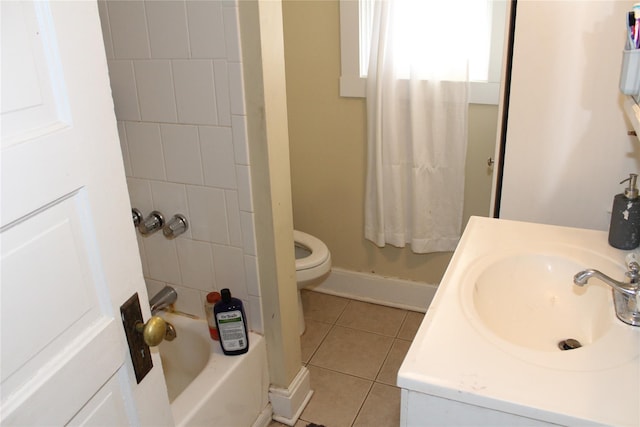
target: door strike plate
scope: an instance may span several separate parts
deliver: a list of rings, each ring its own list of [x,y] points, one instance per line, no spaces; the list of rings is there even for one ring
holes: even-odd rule
[[[139,384],[153,366],[151,355],[149,347],[145,342],[141,333],[136,332],[136,323],[144,323],[137,292],[120,307],[121,315],[126,336],[137,383]]]

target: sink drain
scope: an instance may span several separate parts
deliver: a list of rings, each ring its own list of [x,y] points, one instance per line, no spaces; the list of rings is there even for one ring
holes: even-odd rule
[[[577,340],[573,339],[569,339],[563,340],[558,343],[558,347],[563,351],[568,350],[570,350],[582,347],[582,344]]]

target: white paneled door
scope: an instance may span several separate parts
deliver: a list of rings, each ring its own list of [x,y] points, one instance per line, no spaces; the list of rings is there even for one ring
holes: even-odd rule
[[[0,425],[173,425],[159,360],[154,354],[156,367],[137,385],[118,308],[137,291],[143,304],[147,300],[131,217],[96,2],[88,1],[1,1],[1,155],[0,246],[2,252],[0,302]],[[149,314],[148,307],[142,307],[146,318]]]

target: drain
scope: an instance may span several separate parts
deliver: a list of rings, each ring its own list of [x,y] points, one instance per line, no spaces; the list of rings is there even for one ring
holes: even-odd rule
[[[582,347],[582,344],[577,340],[570,338],[569,339],[563,340],[558,343],[558,347],[562,350],[564,351],[566,350],[570,350]]]

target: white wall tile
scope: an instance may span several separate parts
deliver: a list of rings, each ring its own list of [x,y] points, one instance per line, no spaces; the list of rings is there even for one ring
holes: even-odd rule
[[[224,190],[204,187],[187,186],[187,193],[190,215],[190,228],[194,239],[223,244],[229,243]]]
[[[247,300],[248,296],[245,278],[244,257],[241,249],[227,246],[213,245],[213,260],[216,279],[216,286],[220,289],[229,288],[234,297]]]
[[[246,116],[233,115],[231,119],[234,145],[235,159],[235,163],[239,165],[250,165],[249,149],[248,144],[246,124]]]
[[[215,93],[212,61],[208,60],[176,60],[171,62],[173,63],[173,72],[177,107],[179,121],[182,123],[214,125],[218,124],[217,115],[217,108],[215,100]]]
[[[204,183],[201,162],[201,157],[198,130],[197,126],[185,125],[161,124],[161,132],[166,171],[167,179],[172,182],[202,185]]]
[[[153,279],[170,283],[181,283],[181,277],[176,248],[174,240],[169,240],[164,237],[160,231],[156,233],[142,238],[149,271],[149,277]]]
[[[238,19],[238,7],[225,5],[222,8],[223,14],[225,37],[227,55],[228,61],[233,61],[240,62],[241,60],[240,35]]]
[[[136,236],[142,267],[144,277],[148,277],[149,275],[148,263],[147,262],[146,255],[143,244],[142,240],[143,238],[137,230],[136,231]]]
[[[109,74],[116,118],[121,121],[125,120],[136,121],[140,121],[140,114],[133,66],[133,62],[129,60],[108,60]]]
[[[254,214],[252,213],[241,211],[240,214],[240,218],[242,230],[243,240],[243,249],[245,254],[257,256],[257,249],[255,235]]]
[[[117,126],[120,144],[124,164],[125,172],[125,176],[132,176],[132,172],[130,159],[127,140],[126,137],[126,133],[125,129],[124,122],[118,120]]]
[[[225,190],[225,198],[227,211],[229,238],[229,242],[231,246],[240,247],[243,245],[239,206],[237,192],[232,190]]]
[[[214,60],[214,80],[216,91],[216,101],[218,117],[218,124],[224,126],[231,126],[231,110],[229,94],[230,92],[228,75],[227,62],[226,60]]]
[[[162,180],[166,179],[159,125],[154,123],[125,122],[125,129],[127,136],[127,140],[132,169],[134,177],[138,178],[157,179]]]
[[[231,108],[231,113],[238,115],[245,115],[244,87],[242,67],[241,63],[235,62],[229,62],[228,66],[229,92]]]
[[[186,313],[201,317],[204,315],[203,301],[200,294],[200,291],[176,284],[169,283],[170,286],[174,287],[178,295],[178,298],[174,306],[176,310]]]
[[[263,326],[255,242],[249,152],[247,139],[237,2],[232,0],[168,1],[100,1],[99,5],[111,78],[120,138],[131,201],[146,216],[156,208],[169,218],[177,213],[185,213],[191,226],[186,234],[174,240],[166,240],[160,231],[146,238],[137,233],[143,272],[152,296],[167,283],[175,287],[179,295],[177,309],[203,317],[203,299],[208,291],[228,287],[234,296],[243,299],[251,329],[263,333]]]
[[[153,209],[153,201],[151,195],[150,181],[145,179],[127,178],[127,183],[128,191],[132,208],[136,208],[140,210],[144,216],[148,215]]]
[[[253,212],[252,190],[251,179],[251,175],[249,166],[241,165],[236,165],[236,171],[238,192],[240,211]]]
[[[247,287],[247,291],[250,296],[261,296],[258,272],[259,274],[259,268],[256,256],[250,255],[244,255],[245,273],[246,283]]]
[[[218,1],[187,1],[187,8],[191,54],[193,58],[222,58],[226,57],[225,38],[221,3]]]
[[[231,128],[227,127],[211,127],[199,126],[199,132],[205,185],[223,188],[233,189],[237,188],[237,181],[234,161],[235,157],[233,143],[233,137]]]
[[[212,249],[210,243],[178,238],[176,242],[180,267],[182,275],[182,283],[186,286],[208,292],[216,290],[212,259]]]
[[[152,181],[150,184],[154,208],[163,214],[166,222],[170,221],[174,214],[183,214],[190,223],[190,211],[189,211],[185,186],[181,184],[157,181]],[[191,237],[191,230],[189,227],[183,236],[186,237]],[[159,230],[158,234],[163,234]]]
[[[145,281],[148,294],[149,298],[150,299],[164,288],[167,284],[163,282],[154,280],[153,279],[145,278]],[[143,304],[143,301],[140,301],[141,305]]]
[[[114,52],[114,57],[118,59],[133,59],[150,58],[150,53],[146,22],[144,3],[141,1],[108,1],[107,6]]]
[[[189,58],[189,40],[187,26],[186,8],[184,1],[146,1],[146,11],[151,51],[151,58]]]
[[[264,334],[263,317],[262,303],[261,298],[254,296],[250,295],[248,298],[248,308],[245,302],[245,311],[250,320],[250,329],[255,332],[260,334]]]
[[[175,96],[174,95],[170,61],[160,60],[148,60],[144,61],[134,61],[135,75],[141,113],[141,117],[143,121],[176,123],[177,119]]]

